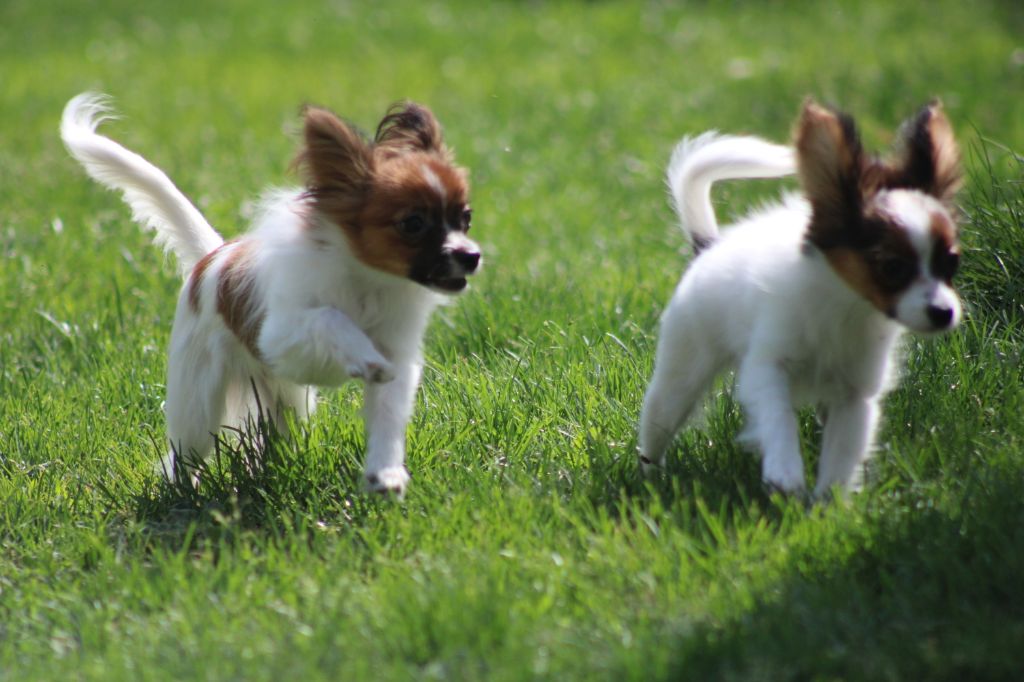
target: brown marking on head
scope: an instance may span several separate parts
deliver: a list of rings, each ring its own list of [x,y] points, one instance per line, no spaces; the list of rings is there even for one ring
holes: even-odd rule
[[[931,221],[929,227],[929,232],[932,238],[932,251],[929,266],[931,273],[948,284],[952,284],[952,279],[959,267],[960,255],[957,226],[948,214],[942,211],[934,211],[931,215]]]
[[[430,110],[413,102],[404,102],[392,105],[378,126],[375,137],[376,150],[378,154],[388,157],[416,151],[435,154],[445,163],[452,163],[452,155],[443,142],[441,126]]]
[[[314,208],[342,230],[354,254],[368,266],[400,277],[415,278],[419,262],[429,258],[437,259],[445,237],[449,229],[459,229],[468,199],[468,184],[465,171],[454,164],[453,155],[444,143],[439,123],[427,108],[413,103],[402,103],[392,107],[379,123],[373,142],[368,142],[346,124],[326,110],[311,108],[306,109],[306,142],[296,161],[306,176]],[[425,227],[421,230],[410,229],[417,220]]]
[[[905,231],[880,220],[871,222],[876,234],[870,246],[863,248],[842,246],[825,250],[824,255],[838,276],[882,313],[890,317],[894,315],[897,300],[902,293],[920,274],[920,256]]]
[[[903,188],[919,190],[937,199],[947,205],[951,204],[955,195],[962,183],[959,152],[950,123],[943,110],[940,102],[936,100],[923,107],[917,114],[901,126],[901,149],[895,158],[885,165],[887,171],[884,183],[887,188]]]
[[[326,215],[343,228],[354,223],[365,200],[365,196],[372,179],[374,162],[371,147],[358,131],[328,110],[315,107],[307,107],[304,112],[304,143],[293,164],[301,170],[306,180],[307,190],[317,209]]]
[[[795,132],[799,176],[812,210],[806,241],[819,249],[840,277],[880,311],[892,316],[897,296],[920,274],[921,258],[905,229],[874,201],[882,190],[905,189],[916,190],[948,204],[959,183],[958,157],[950,126],[937,103],[931,104],[904,126],[904,151],[895,161],[885,162],[864,153],[853,120],[848,115],[806,101]],[[950,278],[955,270],[956,227],[949,214],[937,206],[931,217],[931,232],[936,243],[931,268],[946,272]]]
[[[848,286],[866,299],[877,309],[888,315],[892,309],[892,301],[881,293],[874,285],[870,268],[860,251],[844,247],[839,247],[826,252],[826,258],[833,269]]]
[[[929,232],[935,240],[940,241],[951,247],[956,245],[958,241],[958,228],[956,224],[948,213],[941,211],[933,211],[930,216]]]
[[[460,170],[432,156],[420,152],[390,158],[379,165],[379,173],[361,218],[360,239],[351,243],[362,261],[376,268],[404,277],[411,277],[420,257],[433,257],[440,248],[449,227],[459,229],[462,212],[467,205],[468,189],[464,175]],[[409,229],[408,221],[417,221],[420,230]]]
[[[239,241],[224,257],[224,262],[219,273],[216,303],[218,311],[226,325],[256,358],[261,358],[257,343],[264,318],[264,313],[255,297],[255,279],[251,268],[255,245],[248,241]]]
[[[863,212],[862,208],[864,199],[861,186],[865,165],[864,153],[852,117],[827,109],[809,100],[804,104],[795,135],[799,178],[812,208],[812,218],[808,230],[808,240],[821,250],[847,244],[856,233]]]

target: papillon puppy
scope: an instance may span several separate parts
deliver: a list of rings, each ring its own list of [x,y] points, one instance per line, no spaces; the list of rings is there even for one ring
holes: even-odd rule
[[[366,457],[364,482],[371,491],[403,495],[409,478],[405,465],[405,435],[422,369],[421,342],[432,310],[447,297],[462,291],[482,260],[479,247],[467,236],[471,215],[466,174],[443,141],[440,124],[426,107],[411,103],[394,106],[381,121],[371,141],[326,109],[307,107],[304,112],[303,144],[295,162],[305,179],[304,187],[271,191],[265,195],[248,234],[226,242],[159,168],[95,131],[110,114],[105,97],[87,93],[73,98],[62,113],[61,136],[69,151],[96,181],[123,193],[136,221],[155,231],[155,241],[175,255],[185,282],[179,298],[170,341],[165,408],[170,452],[160,466],[164,473],[184,481],[194,477],[196,462],[210,454],[222,426],[241,428],[260,412],[275,424],[290,410],[302,419],[314,412],[317,386],[336,386],[353,377],[365,382]]]
[[[893,382],[895,351],[903,329],[930,335],[955,328],[961,319],[961,303],[951,283],[960,261],[953,197],[960,184],[959,155],[950,125],[938,103],[930,104],[904,124],[902,147],[896,157],[884,161],[864,153],[851,117],[807,101],[796,126],[794,148],[771,144],[758,138],[725,136],[711,132],[680,142],[671,158],[667,177],[675,209],[696,254],[662,316],[654,372],[643,403],[639,433],[640,462],[645,471],[664,464],[665,449],[717,375],[728,367],[737,369],[735,391],[746,420],[741,440],[761,452],[763,480],[771,489],[798,494],[806,485],[794,407],[808,403],[817,407],[823,426],[823,442],[814,495],[859,487],[879,417],[881,398]],[[781,177],[797,172],[803,191],[753,213],[720,234],[710,200],[711,184],[726,179]]]

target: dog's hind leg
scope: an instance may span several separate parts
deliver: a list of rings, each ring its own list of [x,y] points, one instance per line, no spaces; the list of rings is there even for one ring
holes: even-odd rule
[[[234,424],[242,429],[256,420],[259,415],[279,430],[284,427],[287,414],[292,413],[297,419],[305,420],[315,411],[317,394],[316,387],[297,384],[289,381],[266,378],[257,379],[250,377],[243,386],[241,380],[238,385]],[[231,395],[234,391],[229,391],[229,407],[232,403]]]
[[[667,331],[663,333],[651,382],[646,392],[640,417],[639,436],[639,457],[641,468],[646,475],[653,469],[664,465],[665,451],[678,430],[690,415],[719,370],[720,360],[707,349],[687,344],[677,343]]]
[[[158,467],[158,472],[171,480],[195,480],[194,466],[209,455],[214,445],[215,438],[223,422],[227,385],[227,378],[222,349],[200,345],[194,336],[184,338],[173,332],[168,365],[167,390],[165,409],[170,450]]]

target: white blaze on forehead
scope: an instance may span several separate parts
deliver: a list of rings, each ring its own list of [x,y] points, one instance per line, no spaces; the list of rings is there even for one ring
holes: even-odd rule
[[[934,245],[934,238],[931,228],[933,216],[936,211],[944,212],[942,205],[934,198],[920,192],[909,190],[891,190],[879,194],[877,201],[882,211],[892,220],[904,229],[912,246],[922,258],[928,258]]]
[[[441,200],[442,204],[446,203],[447,197],[447,193],[443,183],[437,174],[427,165],[423,164],[421,168],[424,177],[429,187],[437,193]]]

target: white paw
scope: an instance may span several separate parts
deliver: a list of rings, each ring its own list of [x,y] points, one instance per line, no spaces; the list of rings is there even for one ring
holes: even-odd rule
[[[369,356],[357,361],[350,362],[346,367],[347,374],[353,378],[361,379],[368,383],[386,383],[392,381],[395,377],[394,370],[391,364],[379,354],[374,353],[374,356]]]
[[[176,467],[186,467],[185,478],[183,479],[189,482],[196,489],[199,484],[199,474],[195,467],[190,466],[175,455],[176,454],[172,451],[159,461],[154,468],[155,473],[165,481],[170,484],[175,483],[175,473]]]
[[[388,467],[374,472],[366,472],[364,476],[365,486],[368,491],[382,495],[395,497],[401,501],[404,496],[410,477],[404,466]]]
[[[786,471],[777,471],[773,472],[765,472],[763,479],[766,486],[773,492],[778,492],[788,495],[801,495],[804,493],[805,483],[802,472]]]

